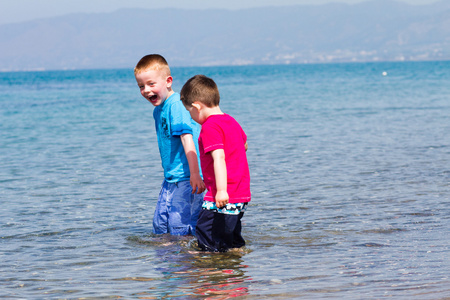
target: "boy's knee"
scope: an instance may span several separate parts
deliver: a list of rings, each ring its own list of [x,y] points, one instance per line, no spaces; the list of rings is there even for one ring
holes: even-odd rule
[[[169,229],[169,233],[172,235],[193,235],[191,226],[170,226]]]
[[[158,224],[157,222],[153,222],[153,233],[156,234],[164,234],[168,233],[168,231],[167,224]]]

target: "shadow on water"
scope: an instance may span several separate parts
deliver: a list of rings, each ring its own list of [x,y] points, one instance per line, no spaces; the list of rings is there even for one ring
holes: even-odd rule
[[[129,243],[154,251],[151,258],[155,261],[155,267],[159,274],[157,278],[133,277],[120,278],[116,280],[145,281],[149,282],[148,290],[134,294],[141,299],[170,299],[174,298],[183,299],[226,299],[245,296],[249,295],[249,288],[251,281],[245,270],[248,266],[243,264],[243,256],[251,251],[246,248],[233,250],[226,253],[212,253],[199,251],[195,238],[191,236],[152,235],[143,237],[132,236],[127,239]]]

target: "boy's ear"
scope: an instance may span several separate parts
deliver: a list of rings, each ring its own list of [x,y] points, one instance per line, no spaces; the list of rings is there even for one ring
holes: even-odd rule
[[[172,76],[168,76],[166,79],[166,84],[168,89],[169,88],[171,87],[173,82],[173,78]]]
[[[200,102],[196,101],[197,102],[193,102],[192,105],[194,107],[199,110],[203,107],[201,106]]]

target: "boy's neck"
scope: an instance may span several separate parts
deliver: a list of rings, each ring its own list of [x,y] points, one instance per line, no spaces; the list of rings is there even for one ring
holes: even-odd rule
[[[212,108],[208,107],[205,106],[205,114],[206,118],[207,118],[212,115],[222,115],[224,114],[221,110],[219,106],[211,107]]]
[[[169,91],[168,89],[168,93],[166,97],[162,103],[160,104],[162,104],[174,94],[174,92],[171,88]]]

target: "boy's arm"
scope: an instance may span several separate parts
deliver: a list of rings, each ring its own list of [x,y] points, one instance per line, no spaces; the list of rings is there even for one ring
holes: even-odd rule
[[[249,150],[248,149],[248,144],[246,141],[244,147],[245,145],[245,151]]]
[[[195,193],[196,190],[198,195],[205,190],[205,185],[200,175],[198,160],[195,145],[193,140],[193,136],[190,134],[183,134],[180,136],[189,166],[190,172],[190,183],[193,189],[191,193]]]
[[[227,172],[225,158],[225,154],[223,149],[217,149],[210,152],[214,161],[214,173],[215,175],[217,192],[215,197],[216,205],[219,208],[223,207],[228,203],[229,197],[227,190]]]

